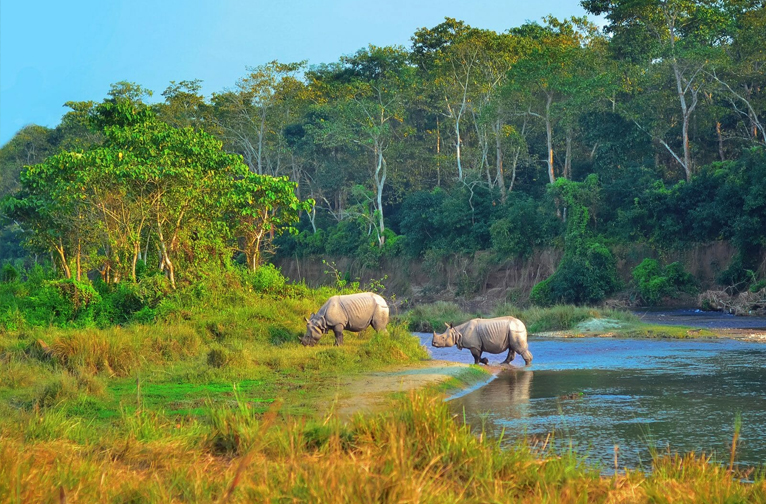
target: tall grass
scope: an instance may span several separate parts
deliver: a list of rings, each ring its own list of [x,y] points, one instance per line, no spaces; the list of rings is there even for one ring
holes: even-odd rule
[[[494,309],[493,316],[504,316],[509,315],[520,319],[526,324],[528,331],[533,333],[538,332],[574,329],[580,323],[592,319],[612,319],[624,322],[633,323],[638,321],[637,317],[630,312],[617,310],[570,305],[558,305],[546,308],[534,307],[523,309],[507,304],[503,304]]]
[[[240,397],[230,405],[212,405],[200,420],[178,427],[161,422],[154,424],[157,434],[142,442],[124,434],[118,437],[105,435],[93,443],[98,449],[85,449],[74,441],[37,438],[34,442],[5,432],[0,438],[0,502],[53,502],[62,491],[68,502],[442,502],[698,502],[763,502],[766,497],[766,484],[759,476],[753,483],[742,483],[722,466],[711,464],[705,456],[660,456],[654,460],[652,473],[628,472],[605,478],[572,452],[558,453],[522,442],[510,449],[501,449],[499,440],[476,435],[454,418],[440,397],[416,392],[395,403],[386,413],[357,417],[345,424],[331,417],[314,421],[289,417],[280,421],[276,406],[261,416],[254,415]]]
[[[457,304],[443,301],[438,301],[431,304],[425,304],[419,305],[408,312],[405,316],[411,331],[422,332],[443,331],[446,323],[458,324],[479,315],[471,315],[461,309]]]
[[[470,314],[462,310],[457,304],[443,301],[439,301],[435,303],[420,305],[409,311],[405,316],[411,330],[421,332],[440,331],[444,330],[444,323],[461,323],[476,317],[486,317],[513,316],[523,321],[531,333],[547,331],[567,330],[575,328],[578,324],[593,318],[602,318],[615,319],[622,322],[633,323],[638,321],[637,317],[629,312],[625,311],[568,305],[558,305],[546,308],[534,307],[524,309],[514,305],[505,303],[495,308],[492,313],[482,314]]]

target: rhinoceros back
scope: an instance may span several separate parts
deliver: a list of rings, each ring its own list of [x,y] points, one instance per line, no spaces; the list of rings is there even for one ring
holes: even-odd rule
[[[500,353],[512,348],[519,353],[527,351],[527,336],[526,329],[523,323],[514,317],[498,317],[490,319],[473,319],[457,327],[462,336],[461,346],[467,348],[476,348],[489,353]]]
[[[372,325],[378,331],[384,330],[388,322],[389,310],[385,300],[379,295],[367,292],[357,294],[333,296],[323,306],[317,315],[324,315],[328,326],[342,325],[345,330],[356,332],[361,331]]]

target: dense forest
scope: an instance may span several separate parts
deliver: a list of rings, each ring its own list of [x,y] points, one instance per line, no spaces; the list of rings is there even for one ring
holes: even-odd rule
[[[3,198],[0,260],[13,261],[2,271],[5,279],[33,263],[49,262],[59,277],[79,281],[95,271],[103,284],[137,283],[143,277],[190,282],[213,263],[241,262],[256,270],[265,254],[354,256],[370,264],[392,256],[436,258],[488,250],[500,258],[527,257],[548,246],[565,251],[557,272],[532,290],[532,302],[597,303],[620,288],[610,246],[641,241],[660,251],[723,239],[733,244],[739,255],[719,276],[722,284],[759,285],[766,269],[766,8],[761,0],[582,1],[587,12],[606,18],[603,30],[584,18],[547,18],[498,33],[449,18],[437,26],[416,30],[409,46],[367,47],[323,65],[272,62],[251,68],[229,88],[203,97],[199,80],[171,82],[157,101],[140,83],[114,83],[103,102],[72,102],[58,127],[27,126],[0,150],[0,194]],[[692,281],[675,266],[647,262],[635,274],[649,301],[671,287],[682,289]]]

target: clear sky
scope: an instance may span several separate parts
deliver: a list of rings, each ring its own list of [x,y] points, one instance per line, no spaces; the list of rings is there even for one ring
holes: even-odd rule
[[[530,20],[537,21],[549,13],[561,18],[584,14],[578,0],[323,0],[68,0],[0,0],[0,145],[6,143],[22,126],[32,123],[53,127],[59,123],[66,101],[103,100],[111,83],[125,80],[137,83],[154,91],[156,100],[171,81],[202,79],[205,96],[233,85],[249,66],[256,66],[276,59],[285,63],[307,59],[312,64],[332,62],[367,45],[409,45],[409,39],[419,27],[432,27],[451,16],[476,27],[501,32]]]

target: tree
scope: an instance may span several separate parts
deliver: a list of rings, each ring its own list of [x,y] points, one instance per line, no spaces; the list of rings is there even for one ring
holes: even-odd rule
[[[375,212],[377,216],[376,231],[378,244],[381,248],[385,241],[385,224],[383,212],[383,193],[388,176],[387,152],[403,127],[406,97],[412,81],[413,69],[407,65],[407,55],[402,47],[370,47],[357,52],[354,56],[342,58],[341,63],[335,70],[335,79],[340,83],[336,91],[340,98],[333,103],[334,117],[332,121],[322,121],[316,138],[322,143],[329,146],[341,146],[349,142],[364,149],[368,156],[372,183],[375,193]]]
[[[700,101],[701,93],[707,84],[704,71],[714,56],[712,49],[721,44],[728,37],[727,29],[731,19],[727,12],[727,2],[718,2],[703,0],[645,0],[638,2],[623,0],[584,0],[583,5],[587,11],[597,15],[605,14],[609,23],[605,29],[613,35],[613,47],[616,53],[648,67],[647,78],[657,73],[670,73],[674,91],[680,111],[681,133],[681,155],[670,145],[664,135],[649,131],[667,151],[683,168],[688,182],[694,173],[689,134],[690,120]]]
[[[593,34],[593,27],[584,19],[577,18],[561,21],[551,17],[547,19],[548,25],[544,27],[535,24],[523,26],[511,32],[520,37],[524,37],[531,48],[528,53],[514,64],[511,69],[507,93],[513,96],[520,97],[523,102],[528,103],[526,114],[540,119],[545,123],[546,139],[546,159],[549,182],[554,183],[556,179],[554,160],[554,128],[559,121],[565,120],[567,151],[563,173],[564,178],[570,178],[572,133],[573,125],[572,114],[567,109],[587,88],[590,76],[586,76],[589,66],[589,50],[585,45]]]
[[[191,126],[197,128],[205,127],[209,130],[212,125],[207,115],[207,107],[204,97],[201,93],[202,82],[199,78],[189,81],[171,82],[162,94],[165,99],[164,103],[159,104],[154,107],[159,118],[165,122],[175,127],[182,127]]]
[[[216,125],[222,130],[224,138],[231,149],[242,154],[250,169],[259,174],[279,175],[282,166],[281,148],[284,144],[282,134],[284,127],[292,121],[291,103],[286,98],[292,95],[297,83],[296,75],[304,69],[305,62],[283,64],[276,60],[263,65],[248,68],[248,74],[237,82],[235,90],[213,95]]]
[[[245,254],[248,267],[254,271],[260,265],[264,244],[283,232],[298,233],[293,225],[298,221],[299,211],[310,211],[314,204],[314,200],[300,201],[295,194],[297,184],[286,177],[273,177],[250,172],[234,181],[231,191],[225,196],[230,218],[230,234],[234,239],[235,249]]]

